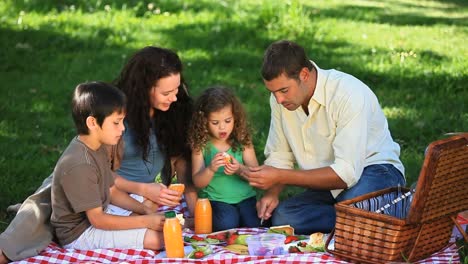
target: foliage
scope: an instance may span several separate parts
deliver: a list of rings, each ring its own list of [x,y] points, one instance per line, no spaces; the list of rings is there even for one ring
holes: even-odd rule
[[[78,83],[91,80],[113,81],[130,54],[146,45],[157,45],[171,48],[178,52],[184,62],[185,72],[193,97],[208,85],[221,84],[231,86],[244,103],[255,130],[255,148],[260,161],[264,160],[263,151],[269,125],[268,93],[264,87],[259,72],[263,51],[272,41],[287,38],[304,45],[310,57],[323,68],[334,68],[353,74],[371,87],[377,95],[388,119],[393,138],[400,144],[409,184],[416,180],[424,157],[424,150],[429,142],[445,137],[446,133],[468,131],[467,91],[468,75],[467,44],[467,6],[465,1],[438,1],[396,0],[388,1],[358,0],[354,1],[324,0],[311,1],[301,0],[274,1],[262,0],[193,0],[181,1],[159,0],[149,1],[97,0],[5,0],[0,2],[0,104],[0,169],[2,173],[0,204],[0,230],[4,229],[9,219],[5,213],[7,205],[21,201],[35,189],[53,170],[54,164],[75,133],[71,122],[69,104],[72,90]],[[286,191],[284,196],[292,195],[300,190],[293,188]]]

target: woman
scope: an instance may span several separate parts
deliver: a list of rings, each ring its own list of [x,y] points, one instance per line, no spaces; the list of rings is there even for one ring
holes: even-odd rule
[[[157,185],[158,191],[154,187],[151,195],[158,197],[147,197],[161,205],[175,206],[177,202],[172,191],[165,187],[171,183],[172,175],[177,175],[178,181],[186,185],[185,197],[191,214],[192,214],[197,195],[191,181],[190,156],[190,149],[187,143],[186,134],[192,110],[192,101],[188,94],[182,75],[182,64],[177,54],[170,50],[162,48],[149,46],[138,51],[128,60],[114,84],[127,95],[128,101],[125,122],[126,130],[123,137],[123,155],[120,167],[117,173],[128,181],[117,177],[116,183],[118,187],[126,191],[130,192],[140,185],[134,183],[154,183],[156,175],[161,174],[162,184]]]

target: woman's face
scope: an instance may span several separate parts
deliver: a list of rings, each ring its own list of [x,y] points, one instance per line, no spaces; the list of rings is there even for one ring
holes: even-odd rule
[[[178,101],[176,96],[178,92],[178,88],[180,85],[180,75],[178,72],[177,74],[173,74],[169,76],[159,79],[151,89],[150,92],[150,103],[151,107],[150,112],[151,117],[154,113],[154,109],[157,109],[161,111],[167,111],[173,102]]]

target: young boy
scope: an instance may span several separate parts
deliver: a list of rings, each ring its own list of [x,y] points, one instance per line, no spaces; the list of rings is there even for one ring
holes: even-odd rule
[[[142,248],[156,250],[163,248],[163,241],[162,230],[165,217],[161,214],[152,214],[152,209],[137,201],[124,192],[115,187],[113,175],[104,145],[115,145],[121,137],[124,130],[124,123],[126,98],[124,94],[116,88],[108,84],[99,82],[79,84],[75,89],[72,102],[72,115],[77,130],[78,136],[73,139],[57,163],[54,172],[52,187],[52,205],[51,224],[60,243],[64,248],[83,249],[112,248]],[[119,216],[105,213],[109,203],[140,214],[133,216]]]

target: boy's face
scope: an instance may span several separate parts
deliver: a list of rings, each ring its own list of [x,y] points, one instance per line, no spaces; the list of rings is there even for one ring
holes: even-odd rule
[[[105,118],[101,127],[96,130],[99,136],[100,142],[103,144],[112,145],[116,145],[121,137],[125,128],[123,121],[125,116],[125,113],[114,112]]]

